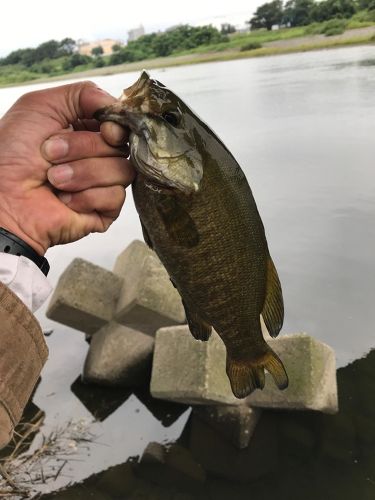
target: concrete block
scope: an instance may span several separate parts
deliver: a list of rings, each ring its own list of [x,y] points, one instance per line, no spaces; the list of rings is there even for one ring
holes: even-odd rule
[[[113,273],[82,259],[78,258],[73,260],[60,277],[59,281],[51,298],[46,315],[50,319],[79,330],[89,334],[93,334],[112,319],[120,292],[123,279]]]
[[[122,325],[120,325],[115,322],[111,322],[98,331],[92,338],[84,367],[83,378],[85,382],[95,383],[103,385],[130,387],[141,385],[149,381],[151,369],[151,363],[154,344],[154,339],[150,336]]]
[[[255,407],[294,410],[314,410],[332,414],[338,411],[335,353],[329,346],[305,334],[301,333],[281,337],[275,340],[268,340],[269,344],[282,360],[289,376],[289,387],[281,392],[274,383],[270,375],[266,373],[266,381],[264,390],[257,390],[247,397],[246,401],[249,406]]]
[[[226,372],[226,352],[224,344],[218,335],[213,331],[209,342],[202,342],[194,339],[191,334],[187,325],[159,329],[156,334],[150,391],[153,397],[189,404],[238,404],[242,402],[233,395]]]
[[[165,326],[173,325],[185,322],[185,314],[181,299],[177,291],[172,284],[168,274],[155,253],[143,242],[135,239],[116,260],[113,272],[123,279],[123,285],[117,305],[114,319],[119,323],[126,325],[143,332],[153,335],[158,328]]]
[[[249,443],[259,419],[261,415],[261,410],[257,409],[253,409],[243,404],[232,406],[226,405],[204,406],[197,406],[193,409],[193,413],[199,418],[211,426],[220,433],[223,437],[227,439],[236,447],[240,449],[247,447]]]

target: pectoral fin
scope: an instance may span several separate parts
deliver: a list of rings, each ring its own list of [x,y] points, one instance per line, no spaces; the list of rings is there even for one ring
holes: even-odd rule
[[[284,316],[284,309],[281,285],[278,276],[275,266],[270,256],[268,256],[267,269],[267,281],[266,296],[262,312],[262,316],[268,331],[272,337],[276,337],[282,328]]]
[[[207,323],[203,320],[200,317],[194,310],[188,308],[184,300],[183,301],[184,308],[190,331],[196,340],[207,341],[211,335],[212,327]]]
[[[194,221],[189,214],[179,203],[175,196],[160,196],[157,208],[169,237],[177,244],[184,247],[191,248],[197,245],[199,241],[199,234]]]

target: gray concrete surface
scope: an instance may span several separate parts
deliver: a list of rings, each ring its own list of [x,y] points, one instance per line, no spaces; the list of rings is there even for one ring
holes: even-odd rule
[[[112,319],[120,292],[122,284],[122,279],[113,273],[80,258],[75,258],[61,275],[50,301],[46,314],[48,318],[91,335]]]
[[[331,347],[303,333],[291,335],[282,336],[274,340],[267,340],[272,349],[277,353],[283,362],[289,377],[289,387],[282,392],[277,388],[271,377],[267,372],[265,389],[254,391],[246,400],[248,405],[253,407],[270,408],[290,410],[314,410],[332,414],[338,412],[338,404],[335,353]]]
[[[153,352],[154,340],[151,336],[116,323],[111,322],[96,333],[91,340],[90,346],[83,370],[83,381],[103,385],[120,386],[129,387],[138,386],[147,383],[150,378],[152,354]]]
[[[117,258],[113,271],[117,275],[123,279],[123,285],[116,309],[115,316],[116,321],[123,324],[153,335],[158,328],[185,322],[185,315],[180,296],[170,281],[168,274],[155,253],[144,243],[135,239]]]
[[[189,330],[188,325],[178,326],[159,329],[156,334],[151,383],[151,393],[154,397],[189,404],[239,404],[240,400],[236,399],[231,390],[225,367],[226,361],[226,352],[224,344],[215,331],[208,342],[202,342],[194,339]]]

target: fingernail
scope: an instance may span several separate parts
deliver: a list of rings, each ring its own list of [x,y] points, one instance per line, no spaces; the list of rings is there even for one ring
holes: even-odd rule
[[[67,205],[71,200],[72,199],[72,195],[68,193],[62,193],[58,195],[58,196],[61,202]]]
[[[73,168],[68,164],[64,164],[66,165],[61,165],[49,168],[47,175],[50,182],[54,185],[60,185],[65,183],[71,180],[73,176]]]
[[[55,160],[65,158],[68,152],[68,143],[64,139],[60,138],[56,138],[52,139],[45,140],[43,147],[45,155],[48,160]]]

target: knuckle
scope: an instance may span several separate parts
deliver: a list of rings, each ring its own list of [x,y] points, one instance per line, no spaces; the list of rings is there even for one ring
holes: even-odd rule
[[[84,153],[86,157],[95,157],[98,153],[98,138],[96,133],[92,132],[81,132],[83,141],[80,140],[78,145]]]

